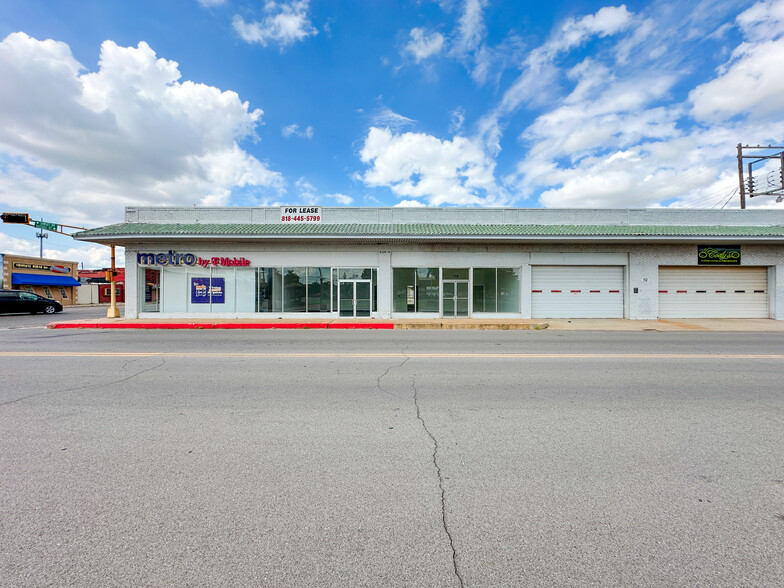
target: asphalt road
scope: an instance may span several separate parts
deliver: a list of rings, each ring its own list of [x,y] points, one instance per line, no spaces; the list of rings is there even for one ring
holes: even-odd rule
[[[648,586],[784,586],[784,334],[525,331],[140,331],[51,331],[32,323],[7,327],[0,318],[0,584],[11,586],[502,586],[605,585]]]

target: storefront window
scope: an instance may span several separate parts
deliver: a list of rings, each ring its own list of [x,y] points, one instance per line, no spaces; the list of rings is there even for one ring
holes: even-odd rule
[[[504,312],[515,313],[520,312],[520,271],[516,268],[473,268],[473,312]]]
[[[281,268],[258,268],[257,286],[258,298],[256,312],[292,313],[317,312],[330,312],[332,305],[330,297],[331,276],[330,267],[285,267]]]
[[[159,304],[160,298],[160,269],[142,268],[143,279],[140,280],[143,290],[142,312],[159,312],[160,308]]]
[[[393,312],[415,312],[416,304],[416,270],[413,268],[393,268]]]
[[[439,296],[439,268],[393,268],[393,312],[438,312]]]
[[[303,267],[299,268],[284,268],[283,301],[283,312],[306,312],[306,297],[307,269]]]
[[[497,312],[496,293],[496,268],[473,268],[473,312]]]
[[[439,310],[439,268],[418,268],[416,273],[417,277],[417,287],[416,291],[417,307],[417,312],[432,312],[437,313]]]
[[[274,312],[278,313],[282,312],[282,276],[280,268],[258,268],[257,291],[258,295],[257,312]]]
[[[330,268],[326,267],[309,267],[307,273],[307,312],[331,312],[330,293]]]
[[[520,270],[517,268],[498,268],[497,273],[497,302],[498,312],[510,312],[515,313],[520,312]]]

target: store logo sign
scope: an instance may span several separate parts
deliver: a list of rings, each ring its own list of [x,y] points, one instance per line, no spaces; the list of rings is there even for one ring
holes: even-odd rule
[[[197,265],[205,268],[210,266],[221,267],[246,267],[250,266],[250,260],[243,257],[217,257],[202,258],[190,253],[180,254],[169,249],[168,253],[137,253],[137,264],[148,266],[195,266]]]
[[[698,265],[740,265],[741,261],[741,250],[740,246],[698,246]]]

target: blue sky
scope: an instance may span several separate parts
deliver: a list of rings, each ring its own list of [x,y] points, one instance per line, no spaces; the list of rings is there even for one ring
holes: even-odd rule
[[[303,1],[195,0],[143,1],[28,0],[0,4],[0,207],[55,222],[89,227],[121,222],[126,205],[229,205],[318,204],[327,206],[738,207],[736,144],[783,144],[784,123],[784,0],[673,2],[495,2],[487,0],[312,2]],[[101,266],[108,264],[107,250],[53,234],[44,243],[46,255]],[[0,252],[37,255],[39,247],[32,228],[0,225]],[[773,198],[756,198],[751,206],[777,206]]]

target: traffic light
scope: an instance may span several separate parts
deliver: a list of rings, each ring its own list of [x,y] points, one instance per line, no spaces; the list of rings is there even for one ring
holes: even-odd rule
[[[29,213],[20,213],[4,212],[0,217],[4,223],[29,224]]]

